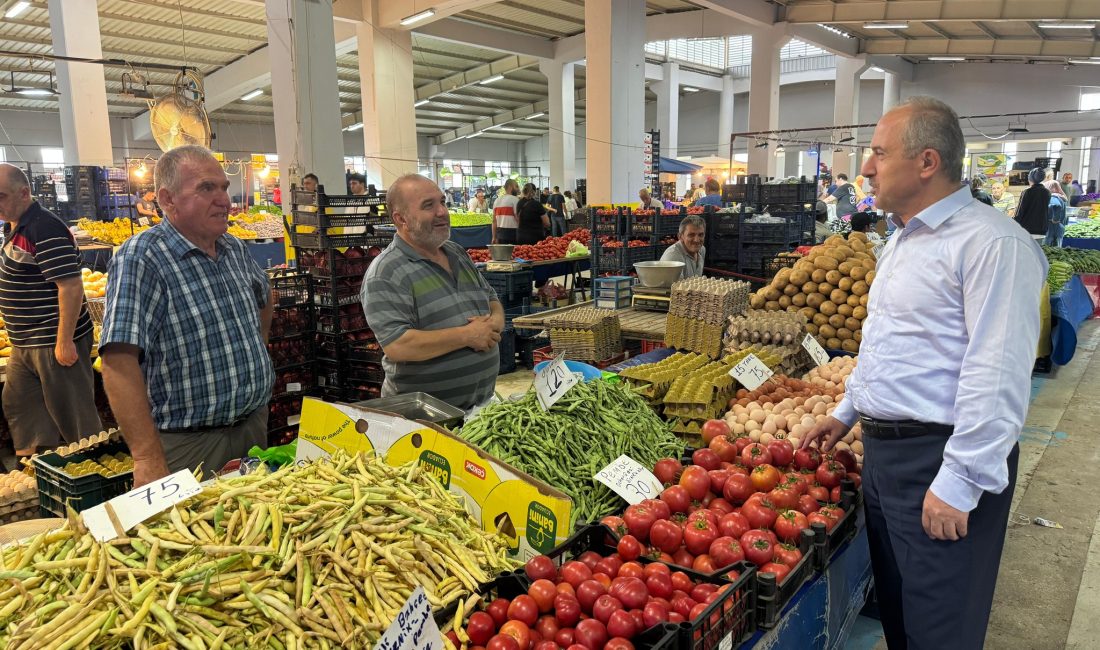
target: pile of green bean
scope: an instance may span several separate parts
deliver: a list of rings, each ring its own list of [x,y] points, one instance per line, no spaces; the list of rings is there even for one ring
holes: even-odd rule
[[[577,384],[547,412],[542,411],[533,388],[519,401],[494,404],[482,410],[478,417],[460,430],[459,435],[487,452],[565,492],[574,500],[571,523],[592,521],[623,509],[625,502],[607,487],[593,478],[596,473],[624,453],[647,468],[665,456],[679,457],[685,445],[671,430],[669,425],[656,415],[644,399],[623,384],[592,381]]]

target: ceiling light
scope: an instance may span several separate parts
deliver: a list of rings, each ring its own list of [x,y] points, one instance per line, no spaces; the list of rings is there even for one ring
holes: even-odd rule
[[[248,101],[257,97],[263,94],[263,89],[256,89],[240,97],[240,100],[244,101]]]
[[[493,127],[500,131],[507,132],[514,132],[516,128],[501,126],[495,126],[497,127]]]
[[[875,72],[882,73],[884,72],[884,69],[880,67],[874,66],[870,68],[872,69],[871,70]]]
[[[56,94],[56,92],[47,88],[32,87],[30,88],[19,88],[14,90],[14,93],[26,96],[50,96]]]
[[[414,103],[414,107],[420,107],[430,103],[430,100],[426,99],[424,99]]]
[[[698,92],[701,90],[699,88],[688,86],[684,86],[683,89],[686,92],[693,93]]]
[[[544,112],[540,112],[529,116],[524,119],[532,120],[536,118],[544,116],[545,114]]]
[[[37,97],[42,96],[53,96],[58,95],[58,90],[54,87],[53,78],[53,71],[47,71],[50,80],[48,85],[42,86],[17,86],[14,78],[15,70],[9,72],[10,78],[10,87],[0,88],[1,91],[27,96]],[[39,72],[32,70],[30,71],[23,71],[35,74],[42,74]]]
[[[782,153],[786,150],[783,144],[779,144],[775,149],[776,154]]]
[[[349,131],[354,131],[362,129],[364,125],[362,121],[349,126],[344,130]]]
[[[30,2],[21,0],[21,1],[15,3],[5,12],[4,17],[9,19],[18,17],[20,15],[30,6]]]
[[[908,22],[902,21],[890,22],[866,23],[862,24],[864,29],[905,29],[909,27]]]
[[[962,62],[966,61],[966,57],[946,56],[929,56],[927,61],[950,62]]]
[[[422,12],[405,17],[399,21],[401,26],[408,26],[429,18],[435,15],[435,11],[433,9],[429,9]]]
[[[1029,129],[1025,126],[1019,125],[1021,126],[1011,126],[1007,128],[1007,133],[1029,133]]]
[[[485,79],[479,82],[480,85],[487,85],[503,79],[504,79],[504,75],[498,74]]]
[[[838,144],[843,143],[850,142],[856,139],[854,137],[849,131],[848,135],[838,140]]]
[[[837,34],[846,38],[853,38],[850,34],[831,25],[824,24],[818,23],[817,26],[826,30],[833,33]]]
[[[1069,59],[1067,63],[1075,64],[1100,65],[1100,58],[1092,58],[1088,59]]]
[[[1095,27],[1095,23],[1080,22],[1074,23],[1070,22],[1054,23],[1047,23],[1039,22],[1038,27],[1045,29],[1091,29]]]
[[[854,150],[853,150],[848,153],[849,157],[853,157],[856,155],[856,151]]]

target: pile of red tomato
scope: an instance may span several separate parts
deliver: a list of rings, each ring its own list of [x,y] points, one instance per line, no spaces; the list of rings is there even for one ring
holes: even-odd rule
[[[601,247],[607,249],[623,248],[624,244],[622,241],[608,236],[603,236],[601,239]],[[632,239],[624,245],[630,248],[649,246],[650,244],[643,240]]]
[[[529,261],[540,261],[560,259],[565,257],[570,242],[576,240],[587,246],[591,239],[591,232],[584,228],[571,231],[560,237],[549,237],[533,245],[516,245],[513,251],[513,258]],[[475,263],[491,261],[488,249],[475,248],[466,250]]]
[[[666,487],[658,497],[627,507],[622,517],[605,517],[601,522],[620,533],[620,555],[627,548],[671,564],[690,568],[703,573],[712,573],[743,559],[758,565],[760,573],[773,573],[780,584],[803,557],[797,545],[803,531],[818,521],[830,532],[845,514],[839,505],[842,479],[848,478],[858,487],[860,479],[854,455],[847,451],[824,455],[814,448],[795,451],[788,440],[776,440],[765,446],[746,437],[730,438],[728,426],[721,419],[707,422],[703,432],[707,446],[692,453],[692,464],[684,467],[678,459],[666,458],[657,462],[652,472]]]

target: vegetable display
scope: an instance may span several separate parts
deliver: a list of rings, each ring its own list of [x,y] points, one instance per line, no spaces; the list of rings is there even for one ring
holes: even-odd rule
[[[1066,283],[1071,279],[1074,273],[1073,267],[1069,262],[1058,260],[1050,262],[1046,281],[1050,294],[1055,294],[1061,291]]]
[[[130,536],[99,544],[73,518],[61,528],[3,550],[0,591],[0,645],[10,649],[55,648],[180,647],[371,648],[415,588],[422,585],[432,606],[440,609],[466,598],[499,571],[511,568],[504,539],[481,531],[458,499],[417,466],[391,467],[376,458],[338,454],[334,459],[217,482],[192,499],[137,527]]]
[[[1043,246],[1043,250],[1049,262],[1061,261],[1069,263],[1076,273],[1100,273],[1100,251],[1087,249],[1049,247]]]
[[[1070,225],[1065,229],[1065,237],[1078,238],[1100,238],[1100,223],[1092,220],[1075,223]]]
[[[450,210],[450,225],[453,227],[458,227],[481,226],[490,225],[492,221],[492,215],[481,213],[473,213]]]
[[[624,385],[598,381],[577,383],[545,413],[538,404],[535,391],[531,390],[520,399],[490,405],[480,411],[478,417],[464,426],[457,434],[497,458],[563,491],[574,500],[570,523],[594,521],[623,507],[624,501],[607,487],[592,477],[620,455],[626,454],[643,465],[650,465],[662,456],[681,453],[683,444],[653,411],[644,400]]]

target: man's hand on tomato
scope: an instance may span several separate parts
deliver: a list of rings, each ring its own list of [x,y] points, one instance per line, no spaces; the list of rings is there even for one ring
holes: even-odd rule
[[[963,538],[967,535],[968,513],[956,509],[937,497],[932,491],[928,489],[923,503],[922,522],[924,530],[932,539],[956,541]]]

